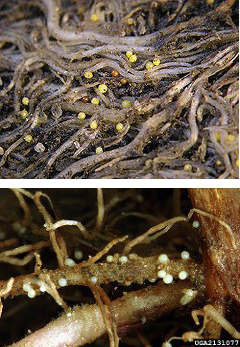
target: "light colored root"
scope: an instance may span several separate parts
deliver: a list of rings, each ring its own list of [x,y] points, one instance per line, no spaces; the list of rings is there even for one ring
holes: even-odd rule
[[[34,252],[34,256],[36,261],[34,269],[34,272],[37,274],[41,273],[42,265],[41,257],[39,253],[38,252]]]
[[[48,201],[53,211],[54,211],[53,205],[51,201],[51,200],[48,195],[43,193],[40,191],[39,191],[35,193],[34,198],[34,202],[39,211],[43,217],[45,221],[45,223],[50,224],[52,223],[52,218],[42,203],[40,199],[42,198],[40,197],[45,197]]]
[[[35,250],[39,250],[50,245],[51,244],[47,241],[40,241],[36,243],[28,245],[21,246],[14,249],[5,251],[1,253],[0,254],[0,262],[3,262],[19,266],[23,266],[30,262],[34,257],[33,251]],[[23,258],[21,259],[14,257],[14,256],[25,253],[27,252],[31,252]]]
[[[49,246],[49,242],[47,241],[40,241],[34,244],[26,245],[25,245],[18,247],[14,249],[5,251],[1,253],[0,254],[0,260],[1,262],[1,258],[18,255],[24,253],[34,250],[38,250],[43,248]]]
[[[189,331],[185,333],[182,336],[182,340],[185,342],[193,342],[194,339],[200,339],[203,337],[200,334],[194,331]]]
[[[208,304],[209,305],[204,306],[203,310],[205,313],[207,315],[212,319],[223,327],[233,338],[240,339],[240,332],[239,332],[233,327],[231,323],[224,318],[212,305]]]
[[[117,347],[118,347],[119,343],[119,339],[117,333],[117,324],[114,313],[112,308],[111,301],[104,290],[99,286],[98,288],[102,299],[107,307],[109,312],[109,316],[114,339],[114,346]]]
[[[3,248],[13,246],[17,244],[18,243],[18,239],[17,238],[13,238],[11,239],[10,239],[3,241],[0,242],[0,249]]]
[[[3,262],[13,265],[21,266],[25,266],[27,264],[34,258],[34,254],[33,253],[29,253],[29,254],[24,257],[25,258],[20,259],[13,257],[7,257],[1,258],[1,260],[0,261]]]
[[[158,237],[162,235],[168,231],[175,223],[182,221],[186,221],[189,220],[185,217],[175,217],[171,219],[170,219],[155,226],[149,229],[148,231],[129,242],[125,247],[123,251],[123,254],[128,254],[133,247],[138,244],[142,242],[147,236],[151,235],[156,232],[162,230],[160,231],[162,232],[158,233]]]
[[[221,326],[234,338],[239,339],[240,337],[240,332],[239,332],[234,328],[230,322],[225,319],[221,313],[211,305],[209,304],[203,307],[203,309],[197,310],[192,311],[192,316],[196,324],[199,325],[199,321],[198,316],[200,315],[204,317],[203,326],[197,333],[197,334],[201,335],[205,329],[210,317],[214,322],[215,322]]]
[[[46,292],[53,297],[57,304],[64,308],[64,310],[67,310],[68,308],[67,304],[64,301],[60,296],[57,289],[55,284],[54,283],[51,279],[49,275],[50,274],[45,274],[43,273],[39,275],[39,279],[44,282],[44,283],[46,287]]]
[[[236,249],[237,249],[236,243],[235,239],[234,234],[230,226],[225,222],[221,220],[217,217],[213,215],[198,209],[194,208],[195,209],[191,209],[188,215],[188,219],[189,221],[194,213],[198,213],[199,214],[210,218],[216,221],[223,226],[224,226],[229,235],[231,239],[233,248]]]
[[[104,201],[103,196],[103,192],[102,188],[97,188],[97,194],[98,212],[96,224],[96,230],[97,232],[101,231],[103,224],[105,212]]]
[[[27,196],[28,197],[33,200],[34,199],[34,195],[25,189],[21,188],[15,188],[11,189],[13,191],[17,191],[23,195]]]
[[[144,242],[148,243],[153,241],[155,240],[162,235],[167,232],[171,229],[172,225],[167,225],[169,226],[166,226],[163,230],[158,233],[147,238],[146,239]]]
[[[89,283],[89,286],[98,304],[102,314],[105,326],[109,336],[110,347],[118,347],[119,343],[119,339],[117,333],[117,326],[116,321],[114,324],[114,319],[113,314],[111,308],[111,302],[107,295],[103,290],[102,288],[96,285],[91,285],[93,284]]]
[[[205,329],[208,321],[209,319],[207,315],[205,313],[203,309],[198,309],[200,310],[196,310],[192,311],[192,317],[194,320],[196,325],[199,325],[200,323],[198,317],[200,315],[204,317],[203,324],[202,328],[196,333],[200,335],[201,335]]]
[[[12,276],[8,281],[5,288],[2,288],[0,291],[0,319],[1,317],[3,308],[3,304],[2,303],[1,298],[6,295],[11,291],[14,281],[14,279]]]
[[[22,209],[23,209],[24,215],[23,223],[25,224],[29,224],[31,220],[31,212],[24,198],[22,193],[22,189],[16,189],[15,188],[11,189],[13,193],[14,193],[17,198]]]
[[[97,261],[104,255],[115,245],[118,243],[125,241],[128,237],[127,234],[126,236],[119,238],[117,238],[111,241],[99,252],[93,257],[91,257],[88,261],[88,263],[95,263]]]
[[[53,249],[56,255],[59,267],[62,268],[64,267],[64,260],[65,260],[67,256],[67,252],[65,242],[62,236],[61,235],[57,235],[55,234],[55,230],[62,226],[69,225],[76,225],[82,232],[85,236],[88,235],[87,231],[81,223],[76,221],[61,220],[55,223],[54,224],[52,218],[43,205],[41,201],[41,197],[45,197],[49,202],[54,212],[54,209],[51,201],[49,197],[45,194],[39,191],[35,193],[34,197],[34,201],[39,211],[43,217],[45,222],[44,226],[46,230],[49,234],[49,236]]]
[[[64,267],[64,262],[65,258],[64,257],[64,253],[61,248],[59,244],[58,243],[56,235],[54,230],[50,230],[49,233],[50,240],[54,251],[56,255],[59,267],[62,268]]]
[[[63,226],[74,226],[78,227],[78,228],[81,232],[85,238],[90,239],[91,237],[91,236],[87,230],[83,225],[81,222],[73,220],[60,220],[55,223],[45,223],[45,225],[44,225],[47,231],[51,230],[55,230]]]
[[[57,237],[57,241],[58,243],[64,258],[65,260],[68,256],[66,243],[62,235],[61,234],[57,234],[56,237]]]

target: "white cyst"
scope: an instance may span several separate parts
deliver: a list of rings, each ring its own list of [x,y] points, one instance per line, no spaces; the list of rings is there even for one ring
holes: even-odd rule
[[[83,252],[79,250],[76,250],[74,254],[74,255],[77,260],[81,260],[83,257]]]
[[[94,275],[92,278],[91,276],[91,281],[92,283],[96,283],[97,281],[97,279]]]
[[[181,273],[180,271],[178,275],[179,279],[184,280],[188,277],[188,273],[185,271],[181,271]]]
[[[64,278],[60,278],[58,281],[59,286],[63,287],[67,285],[67,280]]]
[[[189,252],[185,251],[184,250],[181,254],[181,258],[184,260],[187,260],[191,257],[190,256]]]
[[[169,284],[173,282],[173,276],[169,274],[166,274],[163,279],[163,281],[165,284]]]
[[[199,228],[200,226],[200,225],[199,221],[194,221],[192,224],[193,227],[195,228]]]
[[[70,258],[66,258],[64,263],[65,263],[66,266],[73,267],[75,264],[74,260]]]
[[[113,262],[113,256],[112,255],[108,255],[106,259],[108,263],[109,261],[110,263]]]
[[[27,292],[31,289],[31,288],[30,284],[26,283],[24,283],[23,286],[23,290]]]
[[[30,289],[28,292],[28,297],[30,298],[34,298],[36,295],[36,293],[34,289]]]
[[[119,260],[122,264],[125,263],[127,263],[128,259],[127,257],[123,255],[123,256],[120,257]]]
[[[160,278],[164,278],[167,274],[165,270],[161,270],[159,271],[158,272],[158,277]]]
[[[168,254],[161,254],[160,256],[159,254],[158,261],[158,262],[162,263],[166,263],[169,259],[167,255]]]
[[[40,291],[42,292],[46,292],[46,288],[47,289],[45,285],[43,283],[40,287]]]
[[[149,279],[149,282],[153,283],[156,282],[156,278],[151,278],[153,279]]]

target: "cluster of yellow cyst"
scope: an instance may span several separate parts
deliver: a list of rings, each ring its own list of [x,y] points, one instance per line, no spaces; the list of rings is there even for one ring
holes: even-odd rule
[[[137,61],[137,57],[136,54],[135,54],[131,51],[127,51],[126,54],[127,57],[131,63],[133,63]]]
[[[230,133],[228,133],[225,138],[225,140],[229,145],[233,143],[236,139],[236,136],[234,134]],[[215,137],[218,143],[219,142],[221,141],[221,133],[219,132],[215,132]],[[221,166],[222,164],[223,163],[219,160],[217,160],[216,163],[216,165]],[[239,158],[237,158],[235,162],[236,166],[239,167]]]
[[[150,69],[154,67],[155,66],[159,66],[161,62],[159,58],[157,57],[156,57],[152,60],[154,61],[147,61],[145,65],[146,69]],[[127,57],[131,63],[133,63],[137,61],[137,55],[132,52],[134,51],[127,51],[126,54]]]
[[[28,115],[29,114],[27,110],[24,108],[21,112],[20,114],[22,118],[22,119],[26,119],[26,118]],[[28,106],[29,102],[30,102],[29,98],[25,97],[23,97],[22,100],[22,104],[26,106]]]
[[[154,67],[155,66],[159,66],[161,62],[159,58],[157,58],[157,57],[152,60],[154,61],[150,61],[146,62],[145,67],[147,68],[145,69],[150,69]]]

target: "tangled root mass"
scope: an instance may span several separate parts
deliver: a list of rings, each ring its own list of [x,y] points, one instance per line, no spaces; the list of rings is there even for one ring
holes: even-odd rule
[[[234,0],[216,1],[199,1],[195,0],[177,1],[120,0],[100,1],[68,0],[64,1],[44,0],[39,1],[3,0],[0,5],[0,160],[0,178],[238,178],[238,9]]]

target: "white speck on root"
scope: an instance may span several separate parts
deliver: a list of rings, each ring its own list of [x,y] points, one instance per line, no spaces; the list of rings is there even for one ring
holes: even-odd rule
[[[121,256],[119,259],[119,262],[123,264],[128,262],[128,260],[127,256],[123,256],[125,255]]]
[[[112,255],[108,255],[106,259],[108,263],[109,261],[109,263],[113,262],[113,256]]]
[[[25,292],[29,292],[30,288],[31,290],[31,285],[27,283],[24,283],[23,285],[23,289]]]
[[[178,275],[179,279],[184,280],[188,277],[188,273],[185,271],[180,271]]]
[[[185,251],[184,250],[181,254],[181,258],[184,260],[186,260],[190,259],[190,255],[189,252]]]
[[[168,254],[160,254],[158,258],[158,262],[163,263],[165,263],[169,261],[169,259],[167,255]]]
[[[66,258],[64,263],[66,266],[73,267],[75,264],[74,260],[70,258]]]
[[[91,276],[91,281],[92,283],[96,283],[97,281],[97,279],[94,275],[92,278]]]
[[[64,278],[60,278],[58,281],[59,286],[63,287],[67,285],[67,280]]]
[[[165,284],[169,284],[173,282],[173,276],[169,274],[167,274],[163,277],[163,281]]]
[[[36,294],[35,290],[31,288],[28,292],[28,296],[29,298],[33,298],[37,295]]]
[[[74,254],[74,255],[77,260],[81,260],[83,257],[83,252],[79,250],[76,250]]]
[[[158,277],[160,278],[164,278],[167,274],[165,270],[161,270],[159,271],[158,272]]]

